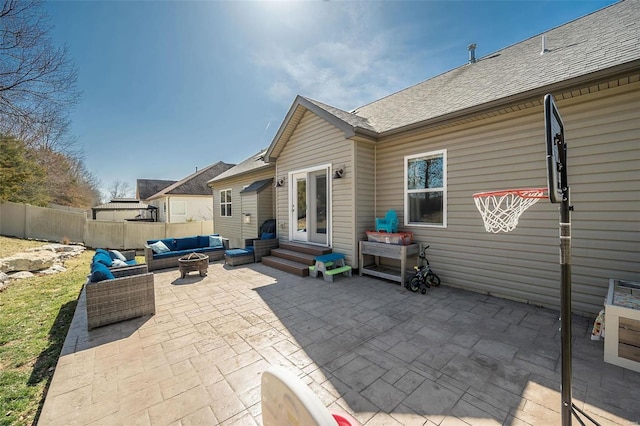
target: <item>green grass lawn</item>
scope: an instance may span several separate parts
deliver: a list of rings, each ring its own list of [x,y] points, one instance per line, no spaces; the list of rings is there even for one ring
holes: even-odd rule
[[[89,271],[89,265],[94,252],[87,250],[80,256],[67,260],[65,266],[68,271],[52,275],[13,281],[0,295],[0,425],[27,425],[35,422],[40,411],[77,304],[77,299]],[[0,257],[4,257],[29,247],[39,246],[46,243],[0,237]]]

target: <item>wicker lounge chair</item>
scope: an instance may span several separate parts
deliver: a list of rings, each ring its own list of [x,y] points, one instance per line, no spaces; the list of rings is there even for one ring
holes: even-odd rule
[[[259,238],[245,239],[245,248],[253,247],[255,259],[255,262],[261,262],[262,257],[270,255],[271,250],[279,247],[279,240],[276,235],[276,223],[275,219],[269,219],[262,224],[260,228]],[[264,237],[272,237],[273,238],[266,238]]]
[[[122,268],[117,268],[110,271],[116,278],[103,281],[95,282],[88,280],[85,286],[87,318],[87,325],[89,330],[100,326],[155,313],[154,275],[148,272],[147,265],[141,265]]]

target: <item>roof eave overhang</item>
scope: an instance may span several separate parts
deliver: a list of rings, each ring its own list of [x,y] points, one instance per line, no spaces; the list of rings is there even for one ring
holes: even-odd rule
[[[360,138],[364,140],[373,141],[377,140],[377,133],[368,129],[353,126],[304,98],[298,95],[293,103],[268,149],[265,151],[265,161],[274,162],[277,160],[277,154],[273,153],[279,144],[287,142],[290,135],[286,132],[297,125],[300,119],[295,119],[298,108],[303,108],[314,113],[340,130],[344,133],[346,139]]]
[[[446,114],[379,133],[379,138],[384,138],[409,131],[421,128],[438,126],[449,122],[503,108],[509,106],[521,104],[540,98],[541,102],[544,96],[549,93],[567,92],[588,86],[601,81],[622,77],[631,73],[637,73],[640,68],[640,59],[591,73],[586,74],[570,79],[558,82],[520,93],[468,108],[459,110]]]
[[[257,167],[227,176],[221,177],[216,177],[207,182],[207,187],[212,188],[217,183],[221,182],[228,179],[235,178],[239,176],[241,177],[249,174],[259,170],[263,170],[266,168],[270,167],[274,168],[276,164],[272,163],[265,163],[263,166]]]

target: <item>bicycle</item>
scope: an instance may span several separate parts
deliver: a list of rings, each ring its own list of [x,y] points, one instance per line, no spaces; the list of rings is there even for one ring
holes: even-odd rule
[[[440,284],[440,277],[432,271],[428,260],[425,253],[430,246],[425,246],[419,255],[419,259],[425,260],[426,265],[421,265],[413,266],[416,272],[405,287],[413,292],[417,292],[420,288],[422,294],[426,294],[426,289],[432,286],[437,288]]]

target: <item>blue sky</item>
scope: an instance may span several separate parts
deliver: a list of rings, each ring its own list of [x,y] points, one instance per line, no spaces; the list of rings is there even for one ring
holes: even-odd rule
[[[346,110],[350,110],[467,63],[467,45],[476,42],[478,58],[614,3],[614,1],[588,1],[410,1],[379,2],[117,1],[51,1],[44,5],[51,18],[53,42],[68,45],[70,57],[78,68],[82,100],[72,113],[72,134],[84,152],[86,166],[100,181],[104,191],[117,179],[127,182],[133,191],[138,178],[179,180],[204,167],[218,161],[236,164],[270,144],[297,93]]]

